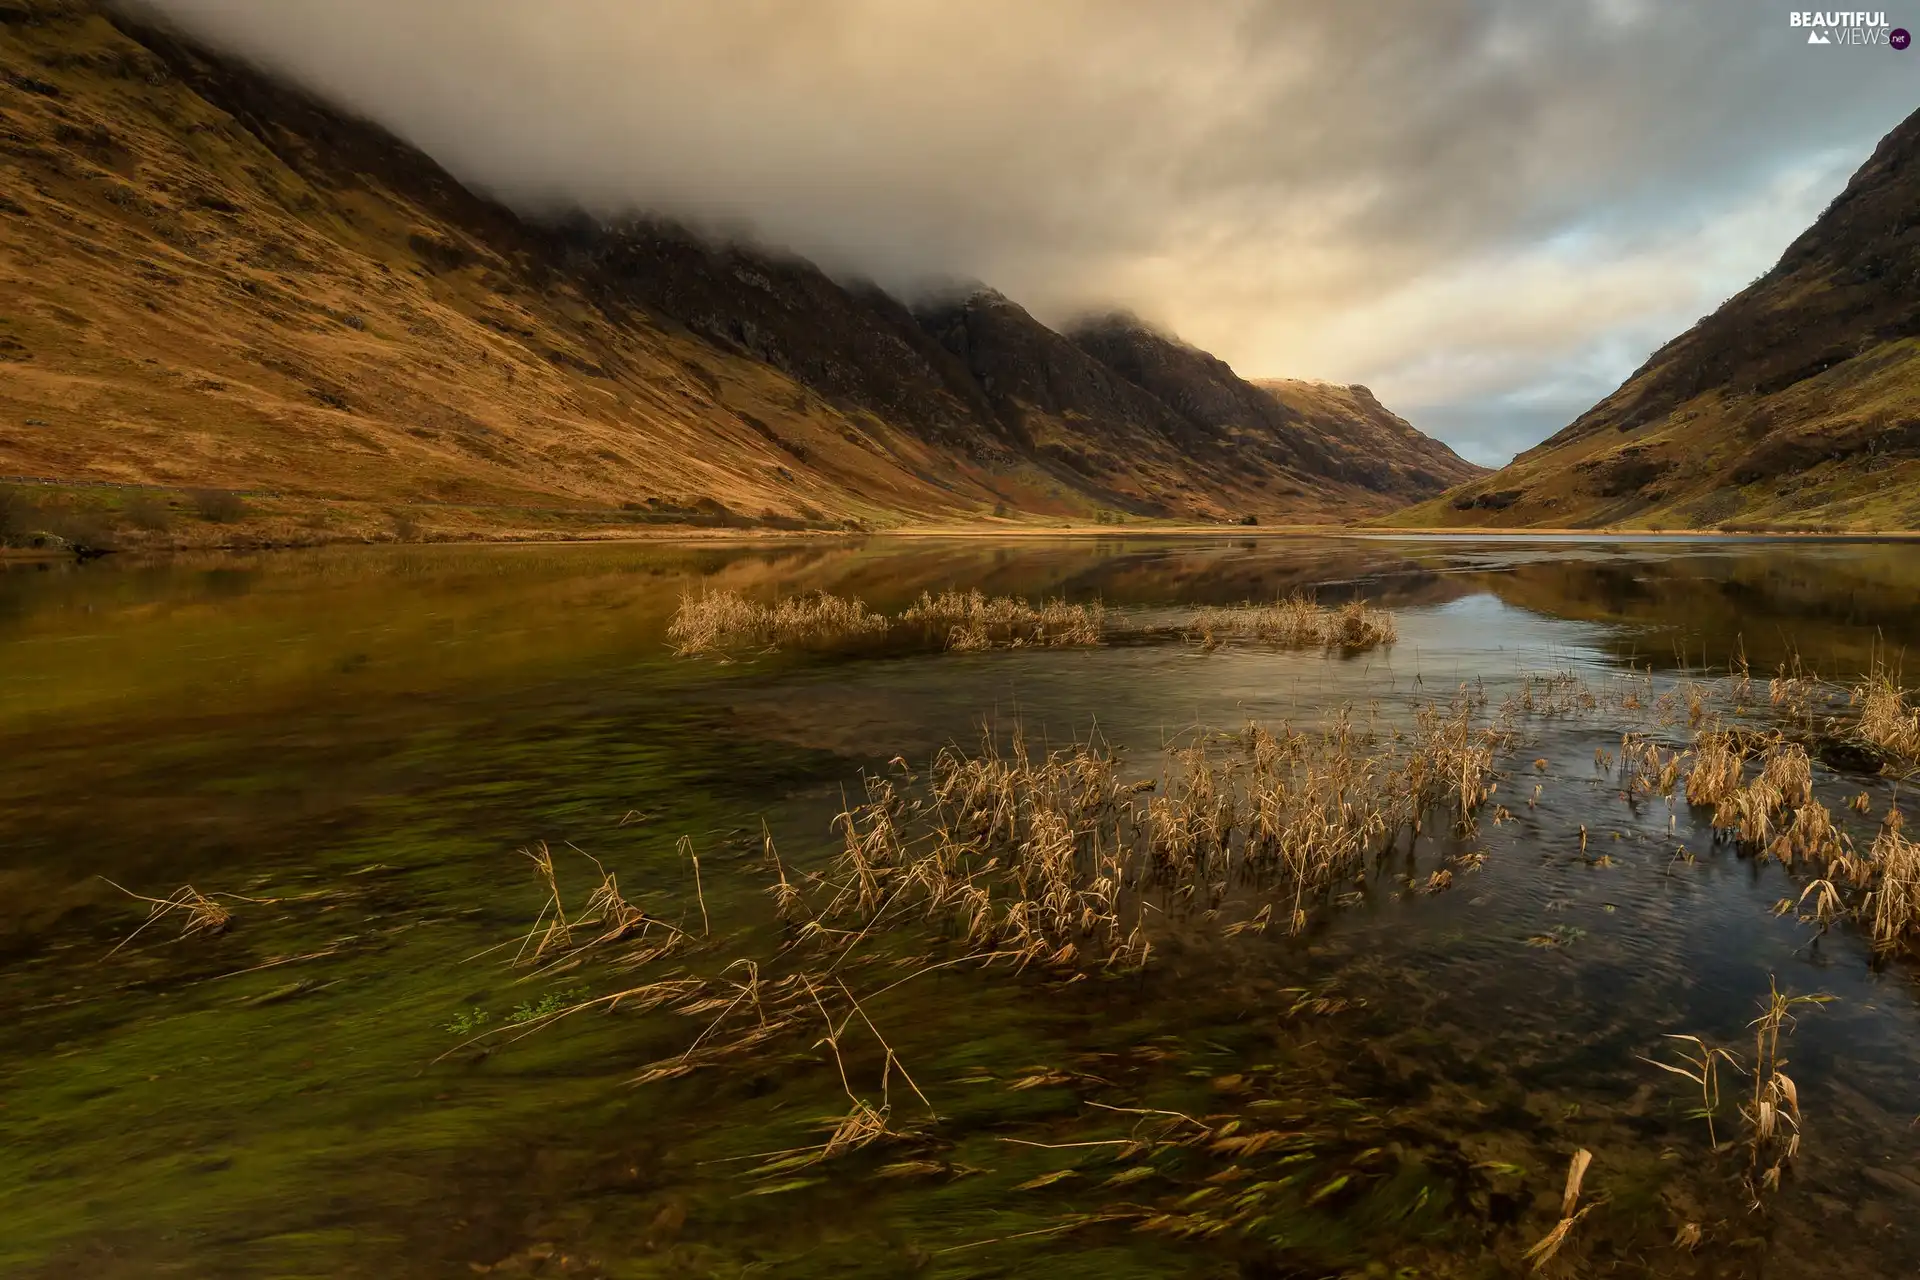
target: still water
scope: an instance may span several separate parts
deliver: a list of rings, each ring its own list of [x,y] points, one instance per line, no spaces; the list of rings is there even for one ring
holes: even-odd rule
[[[8,1276],[907,1275],[1488,1276],[1525,1273],[1520,1254],[1558,1220],[1567,1159],[1590,1149],[1584,1216],[1549,1269],[1627,1276],[1897,1276],[1920,1271],[1920,1009],[1909,965],[1878,967],[1847,925],[1825,934],[1774,907],[1800,890],[1787,872],[1713,843],[1704,812],[1627,795],[1595,755],[1619,748],[1622,725],[1602,717],[1541,720],[1497,767],[1514,820],[1397,845],[1391,870],[1298,936],[1168,911],[1149,968],[1128,976],[950,968],[896,989],[863,969],[864,1012],[895,1058],[847,1042],[848,1071],[888,1072],[900,1139],[771,1176],[765,1156],[818,1142],[846,1102],[831,1053],[806,1035],[753,1058],[642,1085],[634,1077],[688,1049],[703,1024],[659,1012],[595,1009],[518,1036],[527,1018],[641,981],[602,966],[543,972],[510,963],[547,894],[521,850],[548,845],[569,895],[592,887],[590,853],[649,911],[770,968],[779,952],[763,837],[800,873],[832,855],[832,818],[868,775],[1016,723],[1038,747],[1102,735],[1142,779],[1165,773],[1165,748],[1252,721],[1310,726],[1340,706],[1399,712],[1467,685],[1495,703],[1529,671],[1660,688],[1743,656],[1758,675],[1790,657],[1841,682],[1920,639],[1920,546],[1755,540],[1113,539],[367,549],[0,568],[0,1273]],[[729,587],[763,599],[824,589],[891,611],[944,587],[1105,602],[1123,635],[1096,649],[866,657],[781,654],[728,663],[673,658],[664,633],[683,592]],[[1801,1155],[1759,1210],[1732,1193],[1741,1155],[1709,1144],[1696,1088],[1644,1060],[1675,1062],[1673,1033],[1747,1050],[1768,985],[1834,999],[1801,1008],[1786,1045],[1805,1116]],[[1298,588],[1393,609],[1399,642],[1355,657],[1178,643],[1163,624],[1196,605],[1276,598]],[[183,938],[164,920],[116,951],[157,898],[186,886],[229,896],[230,929]],[[1816,787],[1884,813],[1892,784],[1819,767]],[[1234,1160],[1228,1124],[1275,1127],[1287,1157]],[[1447,893],[1415,892],[1441,856],[1488,855]],[[1149,1121],[1211,1134],[1132,1151]],[[1729,1075],[1717,1138],[1737,1142],[1739,1079]],[[682,956],[649,978],[702,969]],[[1213,1213],[1232,1195],[1260,1211]]]

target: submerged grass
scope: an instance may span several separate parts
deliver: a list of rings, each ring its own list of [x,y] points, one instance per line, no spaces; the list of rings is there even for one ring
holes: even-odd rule
[[[126,947],[148,928],[162,920],[177,915],[183,919],[179,937],[184,938],[198,934],[211,935],[226,932],[232,921],[232,911],[219,900],[257,902],[265,901],[228,893],[204,894],[189,883],[166,898],[157,898],[137,893],[109,880],[105,881],[115,889],[148,906],[147,918],[108,953],[115,954]]]
[[[1593,1158],[1591,1152],[1583,1148],[1576,1151],[1570,1160],[1561,1202],[1561,1217],[1551,1232],[1526,1251],[1522,1259],[1531,1263],[1535,1271],[1543,1270],[1565,1245],[1573,1229],[1594,1206],[1578,1207],[1585,1176]]]

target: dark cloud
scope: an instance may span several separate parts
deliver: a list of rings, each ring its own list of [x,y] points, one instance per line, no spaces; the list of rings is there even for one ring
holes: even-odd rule
[[[1082,309],[1124,305],[1223,355],[1246,374],[1363,380],[1410,417],[1486,460],[1531,444],[1620,380],[1658,343],[1766,268],[1917,98],[1920,53],[1807,44],[1786,13],[1739,0],[1385,0],[1362,7],[1311,2],[1180,4],[1162,0],[540,0],[155,0],[186,27],[279,69],[389,125],[465,179],[526,208],[652,209],[753,234],[907,293],[938,279],[983,278],[1056,321]]]

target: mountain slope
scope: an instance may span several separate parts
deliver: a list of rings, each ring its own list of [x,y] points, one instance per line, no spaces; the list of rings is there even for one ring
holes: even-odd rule
[[[1200,424],[990,292],[913,311],[875,289],[836,282],[803,260],[747,246],[712,244],[670,223],[534,223],[469,191],[406,143],[254,70],[84,0],[5,0],[0,12],[0,475],[83,485],[237,490],[289,540],[671,521],[832,525],[981,519],[994,510],[1059,517],[1114,510],[1187,519],[1331,520],[1383,513],[1447,479],[1334,468],[1281,424],[1263,451]],[[127,487],[92,504],[117,521],[131,504]]]
[[[1080,322],[1069,331],[1076,344],[1167,405],[1201,434],[1238,455],[1260,456],[1301,483],[1316,475],[1412,501],[1433,489],[1460,483],[1487,473],[1384,409],[1366,388],[1293,380],[1244,381],[1216,357],[1159,332],[1128,315],[1117,313]]]
[[[1493,475],[1393,518],[1399,524],[1896,529],[1920,528],[1920,193],[1920,111],[1887,135],[1840,195],[1767,274],[1655,354],[1615,392],[1557,434]]]

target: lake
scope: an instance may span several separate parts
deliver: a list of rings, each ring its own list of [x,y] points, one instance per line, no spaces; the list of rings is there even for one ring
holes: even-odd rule
[[[1712,539],[1221,537],[332,548],[0,569],[0,1273],[11,1276],[1022,1276],[1469,1277],[1527,1273],[1527,1251],[1572,1217],[1547,1269],[1624,1276],[1893,1276],[1920,1272],[1920,1012],[1908,959],[1880,957],[1853,922],[1810,919],[1809,871],[1714,836],[1712,809],[1628,771],[1642,741],[1677,757],[1722,721],[1812,743],[1812,787],[1863,852],[1896,798],[1896,782],[1820,745],[1861,673],[1920,640],[1920,544]],[[879,907],[844,915],[846,827],[935,822],[936,759],[1107,759],[1134,812],[1188,794],[1200,759],[1231,789],[1248,784],[1249,723],[1300,730],[1305,770],[1348,731],[1367,760],[1399,760],[1434,722],[1436,705],[1488,744],[1491,793],[1377,834],[1361,871],[1311,899],[1280,899],[1228,853],[1215,876],[1114,878],[1146,962],[983,945],[894,876]],[[688,593],[736,592],[761,603],[823,590],[895,615],[927,591],[1103,603],[1105,643],[960,652],[904,645],[675,657],[667,629]],[[1392,611],[1398,639],[1361,652],[1194,638],[1195,610],[1297,593]],[[1801,1121],[1790,1161],[1745,1118],[1763,1060],[1795,1081]],[[1711,1137],[1700,1084],[1677,1074],[1702,1044],[1721,1047]],[[186,907],[143,921],[187,885],[231,919],[185,935]],[[1751,1026],[1776,986],[1788,1005],[1771,1055]],[[631,915],[613,929],[588,904],[610,872]],[[1563,1204],[1569,1161],[1592,1155],[1573,1206]],[[1828,682],[1772,691],[1780,667]],[[790,877],[810,907],[768,892]]]

